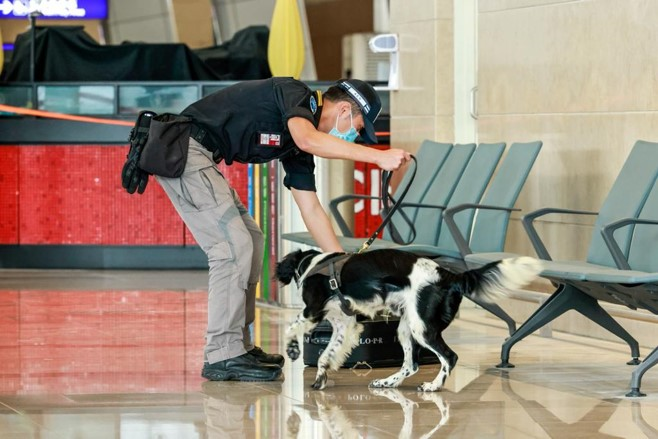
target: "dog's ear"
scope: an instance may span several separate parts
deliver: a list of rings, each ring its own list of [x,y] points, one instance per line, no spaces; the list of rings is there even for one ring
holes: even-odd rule
[[[276,277],[279,281],[285,285],[288,285],[293,279],[297,268],[302,258],[302,250],[297,250],[290,253],[283,258],[276,266]]]

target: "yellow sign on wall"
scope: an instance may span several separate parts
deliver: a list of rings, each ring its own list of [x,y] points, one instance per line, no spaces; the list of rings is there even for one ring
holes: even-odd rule
[[[3,43],[2,32],[0,28],[0,72],[1,74],[3,69],[4,63],[4,54]]]

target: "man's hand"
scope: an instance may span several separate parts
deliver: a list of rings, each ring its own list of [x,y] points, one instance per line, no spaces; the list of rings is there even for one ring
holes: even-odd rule
[[[381,168],[386,171],[394,171],[400,168],[400,167],[411,159],[410,153],[406,151],[401,149],[393,148],[394,149],[383,150],[377,151],[380,153],[376,159],[376,164]]]
[[[122,186],[129,194],[133,194],[136,190],[139,194],[143,194],[148,183],[149,174],[138,167],[136,161],[129,158],[125,163],[122,170]]]

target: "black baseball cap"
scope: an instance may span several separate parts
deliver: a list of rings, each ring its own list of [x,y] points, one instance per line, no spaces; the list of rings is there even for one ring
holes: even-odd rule
[[[364,120],[364,128],[360,134],[365,141],[370,144],[374,144],[379,143],[375,134],[374,124],[381,111],[382,107],[380,98],[374,88],[369,84],[363,81],[355,79],[341,79],[335,84],[340,88],[344,90],[359,106]]]

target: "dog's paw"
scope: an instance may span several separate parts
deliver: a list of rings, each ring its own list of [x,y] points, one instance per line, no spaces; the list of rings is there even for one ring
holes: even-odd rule
[[[297,360],[298,359],[300,355],[300,351],[299,344],[296,340],[293,340],[288,343],[286,351],[289,358],[293,361]]]
[[[370,388],[391,388],[398,387],[391,380],[385,379],[377,379],[370,382],[369,385]]]
[[[327,374],[323,374],[316,377],[316,381],[311,385],[312,388],[316,390],[321,390],[325,388],[327,384]]]
[[[441,386],[432,382],[426,382],[424,383],[423,383],[417,387],[417,391],[422,392],[433,392],[441,390]]]

